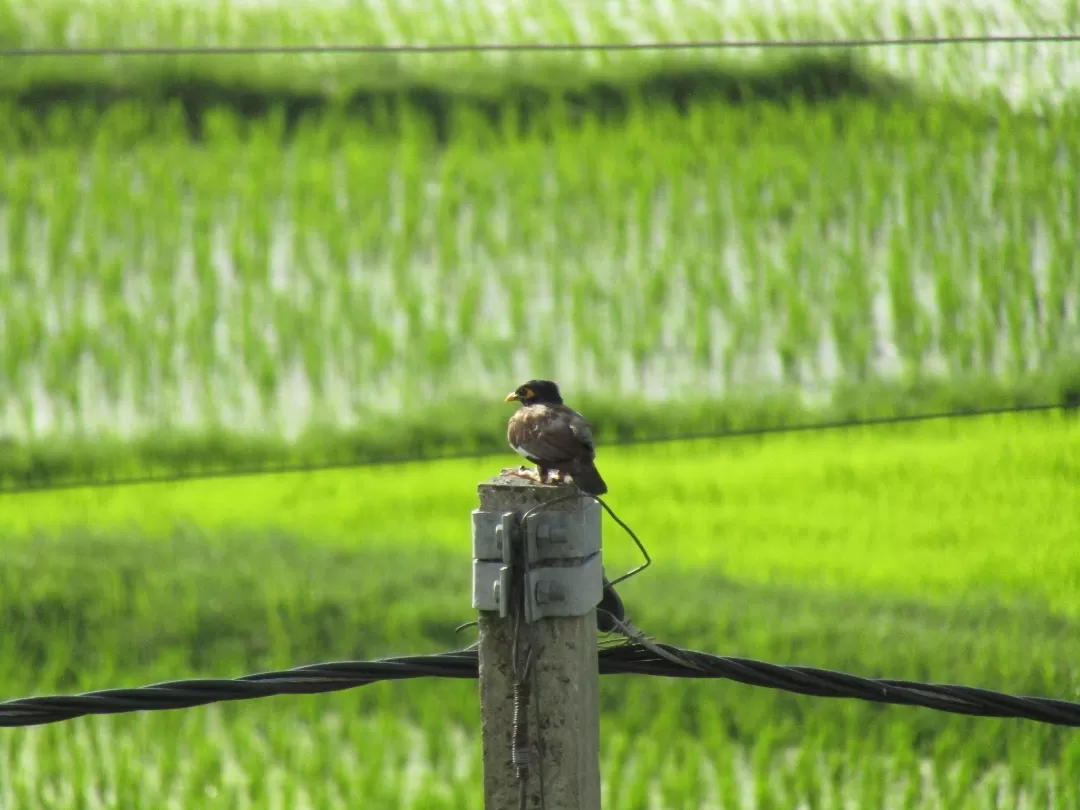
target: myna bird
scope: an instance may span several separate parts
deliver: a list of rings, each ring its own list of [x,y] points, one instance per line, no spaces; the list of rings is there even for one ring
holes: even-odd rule
[[[547,484],[550,471],[557,471],[552,480],[561,481],[563,475],[570,475],[575,483],[585,494],[604,495],[608,488],[594,465],[595,449],[589,425],[581,415],[563,403],[558,387],[553,381],[533,379],[527,382],[508,395],[505,401],[519,401],[522,405],[509,420],[507,436],[511,448],[538,467],[535,473],[523,472],[519,475]]]

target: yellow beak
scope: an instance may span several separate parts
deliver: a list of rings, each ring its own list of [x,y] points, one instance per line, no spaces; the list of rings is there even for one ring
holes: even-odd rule
[[[504,401],[507,402],[516,401],[520,399],[516,392],[512,392],[507,395]]]

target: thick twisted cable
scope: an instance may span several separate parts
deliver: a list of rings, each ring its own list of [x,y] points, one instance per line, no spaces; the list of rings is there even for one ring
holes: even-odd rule
[[[1053,725],[1080,727],[1080,704],[1048,698],[1017,696],[973,687],[884,679],[871,679],[818,668],[778,665],[749,659],[718,656],[649,641],[599,649],[600,675],[638,675],[679,678],[720,679],[818,697],[845,698],[885,704],[916,706],[962,715],[1026,719]],[[431,655],[398,657],[374,661],[332,662],[229,679],[201,679],[170,682],[135,688],[102,690],[78,695],[23,698],[0,703],[0,727],[34,726],[92,715],[188,708],[220,702],[290,694],[311,694],[337,691],[382,681],[428,677],[466,679],[478,678],[478,653],[473,649]]]

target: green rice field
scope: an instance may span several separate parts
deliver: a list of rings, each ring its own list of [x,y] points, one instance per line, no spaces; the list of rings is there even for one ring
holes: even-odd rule
[[[263,428],[293,436],[314,423],[350,426],[373,414],[425,407],[434,391],[481,400],[540,369],[552,371],[569,391],[664,400],[733,396],[787,384],[824,398],[833,381],[998,374],[1013,377],[1055,368],[1080,348],[1080,271],[1074,226],[1080,215],[1080,144],[1071,115],[1040,123],[1015,120],[1008,131],[988,138],[938,112],[888,111],[855,103],[821,110],[812,106],[641,110],[612,133],[595,119],[565,130],[556,110],[528,136],[507,136],[463,112],[443,146],[427,135],[421,115],[403,120],[404,138],[350,121],[313,121],[285,145],[271,122],[244,128],[233,114],[214,115],[200,143],[187,141],[180,121],[129,147],[139,109],[121,107],[100,124],[92,148],[53,146],[12,156],[4,177],[8,290],[3,342],[23,349],[5,357],[4,372],[18,395],[5,408],[14,435],[120,431],[131,436],[167,427]],[[45,126],[64,125],[59,112]]]
[[[619,587],[633,622],[658,640],[719,654],[1080,701],[1080,420],[1080,104],[1080,43],[499,53],[30,56],[11,51],[33,48],[809,39],[1080,32],[1080,2],[1002,2],[630,3],[410,0],[404,3],[0,0],[0,699],[452,649],[471,644],[468,534],[477,483],[520,461],[505,445],[506,393],[528,377],[553,376],[594,425],[609,503],[649,546],[655,565]],[[1080,807],[1080,737],[1074,729],[793,695],[720,682],[613,676],[601,682],[604,808],[1019,810]],[[481,808],[477,684],[423,679],[318,696],[283,697],[156,714],[87,718],[35,729],[0,729],[0,810],[120,808]],[[714,435],[826,422],[1043,405],[1062,407],[1033,413],[719,438]],[[632,542],[605,517],[604,553],[608,575],[638,564]],[[330,463],[342,468],[210,478],[209,473]],[[143,475],[194,479],[110,486]]]
[[[343,436],[364,455],[390,430],[389,446],[405,446],[414,430],[450,445],[498,446],[502,390],[535,374],[554,376],[605,432],[622,417],[646,437],[713,430],[740,419],[750,427],[848,414],[856,401],[864,415],[1070,400],[1078,386],[1080,268],[1074,230],[1078,209],[1076,117],[1060,110],[1037,119],[999,109],[994,120],[976,111],[852,101],[697,105],[686,112],[655,102],[632,107],[621,124],[555,103],[521,128],[466,106],[455,108],[441,137],[426,112],[407,104],[365,122],[341,112],[304,117],[287,132],[283,114],[249,122],[226,108],[207,112],[201,136],[192,138],[179,107],[149,111],[131,102],[102,112],[57,107],[42,121],[15,107],[0,135],[10,150],[0,185],[0,252],[5,283],[1,371],[5,393],[0,422],[11,441],[49,457],[78,455],[74,447],[118,441],[150,458],[155,442],[221,435],[225,449],[201,448],[204,459],[245,440],[265,443]]]
[[[524,376],[554,375],[607,439],[650,438],[836,418],[1072,401],[1080,388],[1080,274],[1074,230],[1078,208],[1074,43],[796,51],[591,52],[506,54],[230,57],[129,57],[80,57],[5,57],[0,130],[6,161],[0,180],[0,342],[0,432],[8,442],[0,467],[9,481],[76,479],[182,465],[379,459],[501,447],[499,393]],[[643,38],[888,36],[1071,30],[1076,3],[983,12],[900,7],[890,18],[838,3],[832,15],[756,10],[730,20],[689,2],[672,9],[572,12],[555,4],[532,20],[522,5],[497,15],[469,4],[460,20],[415,7],[422,29],[364,6],[317,6],[299,24],[284,6],[46,4],[38,8],[9,0],[1,17],[8,47],[333,43],[336,30],[367,42],[630,41]],[[971,76],[990,76],[985,57],[1010,73],[995,96],[976,89]],[[433,417],[432,397],[459,403]],[[418,73],[388,70],[406,59]]]
[[[634,622],[663,641],[711,651],[878,676],[956,683],[1080,700],[1080,564],[1076,510],[1063,509],[1080,479],[1080,429],[1074,418],[1048,415],[983,418],[920,425],[607,449],[599,457],[612,491],[608,501],[650,548],[656,564],[619,588]],[[130,685],[188,676],[228,675],[324,660],[439,651],[466,645],[475,637],[452,629],[470,618],[468,528],[477,483],[513,461],[500,457],[206,482],[0,496],[0,530],[7,538],[0,567],[1,697]],[[796,696],[732,684],[613,676],[602,679],[602,765],[605,807],[791,807],[1016,808],[1074,806],[1080,741],[1074,729]],[[287,697],[161,714],[75,720],[50,727],[0,732],[0,806],[102,807],[340,807],[363,800],[368,806],[481,807],[477,684],[429,680],[309,697]],[[605,554],[609,572],[634,563],[631,543],[605,518]]]

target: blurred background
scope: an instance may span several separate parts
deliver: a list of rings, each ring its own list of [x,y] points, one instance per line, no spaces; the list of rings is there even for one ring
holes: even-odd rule
[[[325,660],[434,652],[469,644],[469,529],[477,483],[520,460],[506,446],[507,392],[531,377],[551,377],[593,425],[611,505],[652,550],[655,566],[620,589],[635,625],[668,643],[770,661],[1080,700],[1080,510],[1071,508],[1080,480],[1080,180],[1080,40],[804,46],[806,42],[1080,33],[1080,2],[598,2],[457,0],[272,2],[0,0],[0,699],[280,668]],[[604,799],[607,808],[803,807],[1014,808],[1080,805],[1080,737],[1048,726],[806,698],[732,684],[619,677],[602,682]],[[481,807],[477,684],[424,681],[154,715],[96,718],[0,734],[0,808]],[[424,45],[638,43],[716,41],[699,48],[424,52]],[[604,519],[608,571],[636,564],[632,543]],[[393,53],[334,50],[334,45],[406,45]]]

